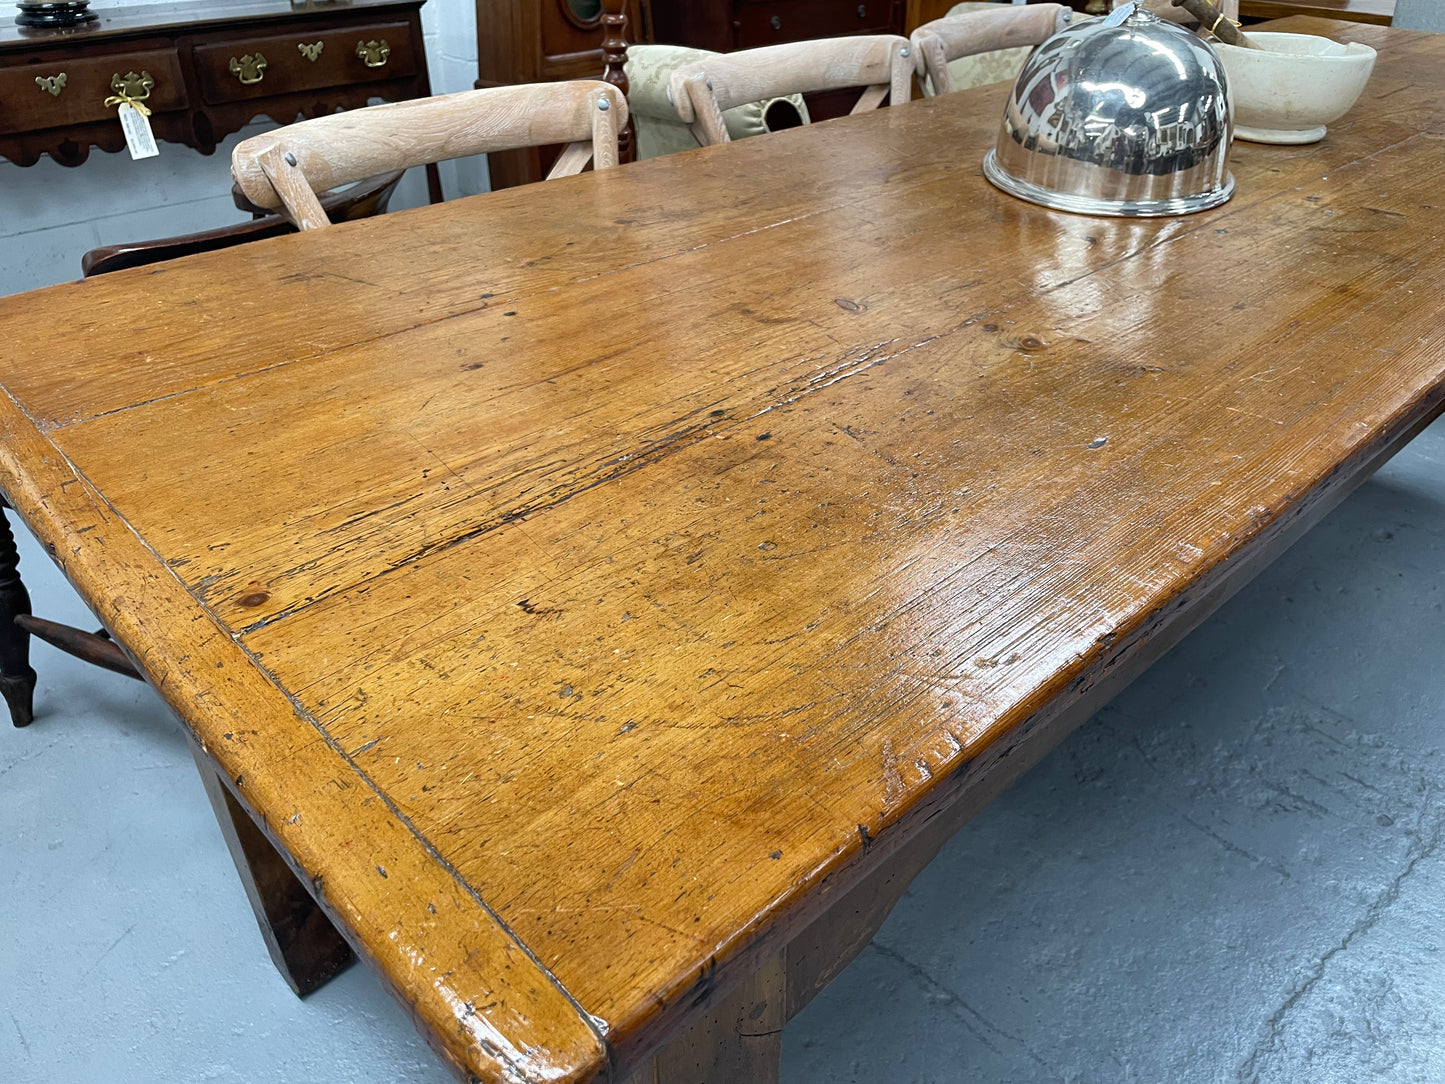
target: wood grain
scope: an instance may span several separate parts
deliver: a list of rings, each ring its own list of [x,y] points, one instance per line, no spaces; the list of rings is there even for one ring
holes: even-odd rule
[[[177,580],[46,438],[39,434],[10,396],[0,397],[0,473],[7,500],[35,531],[90,608],[130,650],[146,676],[195,734],[202,752],[225,773],[241,805],[279,848],[356,951],[377,970],[442,1056],[461,1074],[492,1080],[587,1080],[602,1070],[606,1057],[594,1025],[466,884],[460,882],[332,743],[325,742],[284,691],[253,665],[220,626],[193,604]]]
[[[384,172],[502,150],[557,143],[570,145],[549,176],[577,174],[592,159],[601,170],[618,163],[618,130],[627,121],[627,101],[620,90],[597,79],[579,81],[490,88],[376,106],[307,120],[242,140],[232,151],[232,178],[248,200],[259,207],[284,210],[300,229],[321,229],[330,224],[315,195]]]
[[[330,222],[316,192],[300,166],[297,156],[273,141],[261,146],[248,147],[244,140],[233,153],[233,162],[252,164],[264,180],[269,195],[260,205],[280,210],[297,230],[315,230],[330,227]],[[254,152],[254,160],[247,158]],[[253,191],[259,191],[253,184]]]
[[[1395,0],[1238,0],[1240,14],[1245,17],[1260,19],[1276,19],[1288,16],[1310,16],[1351,21],[1385,26],[1389,26],[1395,10]]]
[[[94,607],[195,731],[302,875],[322,878],[322,903],[456,1063],[493,1080],[641,1073],[660,1048],[779,960],[794,1009],[856,948],[977,787],[1008,772],[1006,755],[1029,733],[1061,733],[1091,689],[1111,690],[1440,408],[1445,389],[1445,334],[1427,303],[1445,288],[1445,251],[1433,191],[1445,158],[1445,127],[1424,87],[1442,86],[1445,38],[1303,21],[1285,25],[1380,47],[1378,68],[1357,107],[1318,146],[1235,148],[1236,197],[1190,218],[1131,222],[1056,215],[997,193],[979,176],[1004,89],[983,89],[582,177],[194,258],[147,279],[141,270],[1,303],[0,482]],[[458,1030],[456,1000],[479,1008],[485,1036]],[[452,974],[442,994],[413,954]],[[33,330],[52,305],[68,322]],[[244,284],[269,284],[253,306]]]

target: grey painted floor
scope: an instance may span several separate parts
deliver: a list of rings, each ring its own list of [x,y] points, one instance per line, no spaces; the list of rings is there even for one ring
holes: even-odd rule
[[[1445,437],[1439,422],[1271,569],[973,823],[918,880],[870,949],[788,1029],[783,1080],[803,1082],[1286,1082],[1445,1082]],[[40,718],[28,731],[0,730],[0,874],[6,918],[0,936],[0,1082],[429,1082],[448,1077],[367,972],[355,968],[303,1003],[294,999],[271,967],[176,725],[149,690],[38,648]],[[85,624],[81,605],[26,536],[21,560],[39,612]]]

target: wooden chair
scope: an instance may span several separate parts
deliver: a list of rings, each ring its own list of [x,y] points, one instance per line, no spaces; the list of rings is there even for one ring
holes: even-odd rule
[[[691,127],[699,142],[705,145],[730,141],[723,112],[746,103],[792,95],[856,87],[866,87],[851,113],[861,113],[877,108],[887,98],[891,105],[910,100],[917,63],[908,39],[892,35],[874,35],[799,42],[716,55],[680,67],[670,76],[669,91],[680,118]]]
[[[87,252],[82,259],[83,274],[86,278],[132,267],[148,265],[196,253],[213,251],[295,231],[296,227],[282,215],[271,213],[244,222],[201,232],[162,239],[98,247]],[[334,223],[384,214],[404,171],[391,172],[365,179],[345,189],[323,195],[320,202],[330,221]]]
[[[930,96],[1008,78],[1017,73],[1027,52],[1001,58],[1003,63],[973,72],[962,70],[955,63],[963,59],[1036,46],[1069,23],[1073,11],[1063,4],[1035,4],[1023,6],[976,4],[956,7],[947,16],[922,25],[913,32],[911,40],[926,76],[923,82],[925,96]]]
[[[568,144],[547,177],[552,178],[578,173],[592,160],[598,170],[618,164],[618,134],[628,120],[627,100],[619,89],[605,82],[587,80],[491,88],[375,106],[304,121],[243,140],[232,152],[232,177],[248,199],[259,206],[280,210],[302,230],[322,228],[330,224],[315,194],[380,172],[490,152],[558,143]]]
[[[717,52],[674,45],[643,44],[628,46],[625,63],[626,89],[630,113],[636,132],[636,158],[644,159],[696,148],[700,144],[688,125],[681,120],[671,97],[670,82],[672,72],[686,65],[716,57]],[[786,97],[747,103],[722,113],[731,141],[809,123],[809,114],[801,94]]]

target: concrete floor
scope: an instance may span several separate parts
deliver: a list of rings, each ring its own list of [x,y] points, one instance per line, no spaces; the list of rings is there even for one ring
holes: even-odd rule
[[[873,944],[786,1032],[783,1079],[791,1084],[1078,1082],[1445,1082],[1445,445],[1445,423],[1437,423],[1294,549],[960,834],[913,887]],[[6,921],[0,939],[0,1082],[431,1082],[449,1078],[367,971],[355,968],[304,1002],[294,999],[270,965],[176,724],[148,689],[36,647],[40,717],[29,731],[0,730],[0,853]],[[26,535],[21,562],[40,613],[85,624],[84,609]]]

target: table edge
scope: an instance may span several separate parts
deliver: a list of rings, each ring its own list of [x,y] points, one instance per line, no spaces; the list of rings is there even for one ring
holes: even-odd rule
[[[318,847],[303,828],[312,801],[296,780],[316,778],[293,763],[302,757],[277,757],[245,741],[241,729],[263,711],[272,730],[299,738],[308,752],[332,759],[341,785],[353,769],[343,755],[248,658],[225,630],[35,425],[4,387],[0,390],[0,490],[95,614],[192,734],[192,739],[328,916],[407,1010],[448,1067],[464,1079],[587,1082],[605,1071],[610,1054],[599,1025],[490,908],[446,866],[397,811],[365,798],[352,806],[366,811],[349,822],[394,846],[391,871],[373,861],[377,852],[351,853],[344,847]],[[429,961],[430,970],[472,982],[407,981],[417,970],[414,941],[368,926],[356,900],[374,892],[378,875],[421,897],[430,895],[470,911],[476,945]],[[491,982],[491,1006],[458,1001],[452,987],[481,991]],[[177,612],[211,624],[198,636],[192,624],[181,637],[172,632]],[[519,1034],[516,1021],[557,1025],[543,1034]],[[262,810],[295,807],[295,815],[278,821]],[[503,985],[495,980],[513,969],[518,976]]]

